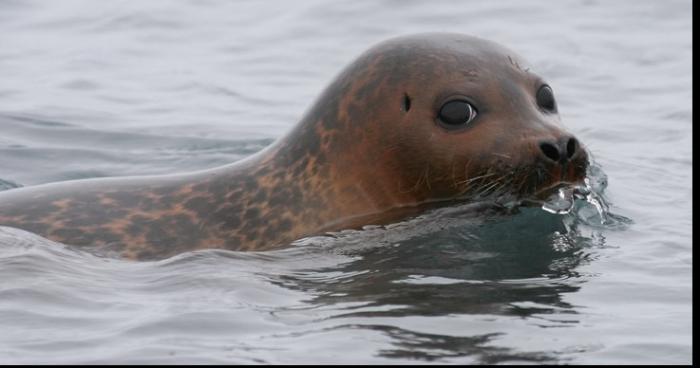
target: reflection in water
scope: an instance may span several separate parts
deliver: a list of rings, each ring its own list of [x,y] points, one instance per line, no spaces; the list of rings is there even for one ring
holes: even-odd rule
[[[379,327],[395,340],[396,349],[387,349],[380,351],[380,355],[390,358],[408,358],[424,360],[434,360],[444,358],[452,358],[469,356],[474,358],[479,364],[491,364],[511,362],[549,362],[556,361],[556,358],[540,353],[512,353],[511,349],[486,346],[490,340],[500,334],[488,334],[470,337],[464,337],[446,336],[417,333],[387,326]]]
[[[332,328],[336,330],[355,330],[362,329],[380,332],[391,339],[393,347],[379,350],[377,355],[381,357],[412,361],[414,360],[439,361],[449,358],[459,358],[468,357],[472,358],[474,363],[485,364],[491,364],[515,362],[552,363],[561,360],[544,353],[513,353],[511,349],[499,347],[488,346],[491,339],[504,334],[500,333],[494,333],[464,337],[460,336],[451,336],[416,332],[389,325],[369,325],[343,325]]]
[[[341,252],[354,258],[351,262],[319,269],[300,270],[283,275],[269,276],[275,284],[315,296],[308,301],[309,308],[336,308],[327,318],[342,324],[333,328],[369,329],[382,332],[391,338],[393,349],[382,349],[378,354],[387,357],[415,358],[428,360],[468,356],[481,363],[493,363],[513,361],[557,361],[556,352],[517,352],[487,344],[501,333],[476,334],[472,331],[463,331],[457,336],[436,333],[431,334],[383,324],[386,318],[465,315],[533,319],[540,327],[565,327],[577,324],[575,307],[563,300],[564,294],[577,292],[587,278],[576,270],[582,264],[591,261],[590,248],[605,246],[604,239],[573,215],[564,216],[554,215],[537,208],[524,208],[514,215],[480,210],[467,217],[450,221],[439,214],[422,218],[423,222],[439,223],[441,227],[415,237],[415,227],[396,227],[379,230],[362,240],[368,244],[376,244],[393,237],[398,241],[380,246],[357,247],[358,234],[337,238],[330,248],[330,252]],[[347,324],[346,320],[362,322]],[[585,236],[585,230],[593,233]]]

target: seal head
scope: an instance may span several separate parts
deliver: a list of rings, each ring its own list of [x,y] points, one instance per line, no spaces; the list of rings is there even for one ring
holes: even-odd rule
[[[367,197],[365,208],[384,209],[459,198],[472,199],[489,195],[522,197],[541,196],[554,186],[581,182],[588,164],[587,154],[577,139],[563,129],[552,89],[543,78],[532,72],[523,59],[513,52],[495,43],[474,37],[452,34],[425,34],[393,39],[370,49],[341,74],[316,104],[305,120],[308,124],[297,127],[292,140],[306,146],[306,156],[326,159],[337,172],[332,182],[338,188],[337,193],[352,192],[353,201]],[[320,137],[320,145],[308,141],[309,137]],[[304,149],[300,148],[288,157],[297,158]]]

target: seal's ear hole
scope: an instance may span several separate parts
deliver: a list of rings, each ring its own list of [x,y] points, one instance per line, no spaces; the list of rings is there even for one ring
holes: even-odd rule
[[[408,112],[410,110],[411,106],[411,98],[406,94],[404,94],[403,99],[403,103],[402,107],[404,112]]]

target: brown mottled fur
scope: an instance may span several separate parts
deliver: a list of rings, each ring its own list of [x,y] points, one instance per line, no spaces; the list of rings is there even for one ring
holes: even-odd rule
[[[67,244],[109,246],[131,259],[156,259],[195,249],[218,248],[237,250],[263,250],[281,247],[304,236],[371,223],[385,223],[418,211],[422,204],[469,198],[490,193],[526,196],[561,182],[577,182],[583,178],[588,160],[581,148],[567,165],[544,160],[538,145],[543,140],[558,141],[570,137],[563,131],[557,114],[544,112],[536,105],[535,94],[543,80],[523,67],[524,62],[510,51],[489,41],[455,34],[428,34],[393,39],[368,50],[338,76],[290,133],[261,152],[239,162],[220,168],[178,175],[80,180],[11,190],[0,193],[0,224],[25,229]],[[441,105],[451,96],[467,96],[478,108],[478,117],[464,129],[449,131],[435,122]],[[410,97],[410,109],[404,102]]]

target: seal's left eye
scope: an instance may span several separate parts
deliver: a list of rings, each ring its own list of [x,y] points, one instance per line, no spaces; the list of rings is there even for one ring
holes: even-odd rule
[[[477,115],[476,109],[468,102],[461,100],[453,100],[444,104],[440,109],[439,116],[440,121],[449,127],[456,127],[464,125],[472,121]]]

